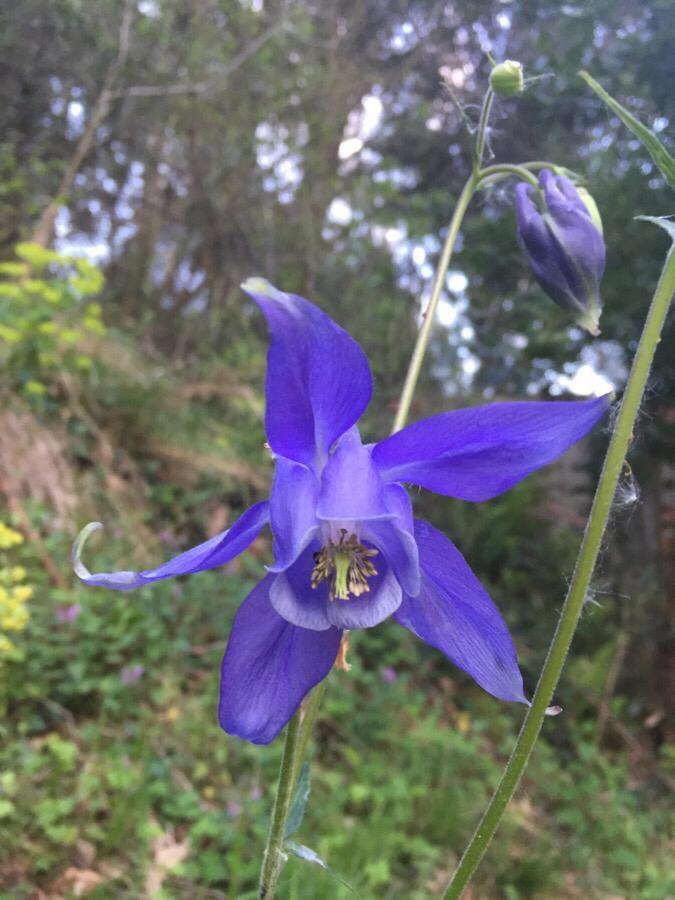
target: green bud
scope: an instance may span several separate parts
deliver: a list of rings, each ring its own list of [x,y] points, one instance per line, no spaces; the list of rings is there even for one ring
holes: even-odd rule
[[[603,226],[601,217],[596,202],[590,193],[584,188],[577,185],[576,188],[577,193],[587,209],[590,215],[592,220],[600,232],[603,235]]]
[[[523,91],[524,87],[523,67],[519,61],[507,60],[493,67],[490,76],[490,84],[494,92],[501,97],[512,97]]]

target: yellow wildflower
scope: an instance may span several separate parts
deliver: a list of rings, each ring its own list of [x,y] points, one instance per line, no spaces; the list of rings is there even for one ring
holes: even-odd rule
[[[0,522],[0,549],[8,549],[14,546],[21,544],[24,540],[22,535],[18,532],[8,527],[4,523]]]

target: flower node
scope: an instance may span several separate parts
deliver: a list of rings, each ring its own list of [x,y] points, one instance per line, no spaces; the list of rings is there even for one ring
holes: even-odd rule
[[[324,581],[329,581],[329,599],[349,600],[351,596],[358,597],[371,590],[367,580],[378,573],[371,560],[379,551],[362,545],[355,534],[350,534],[342,527],[337,544],[331,541],[318,552],[314,553],[314,566],[311,577],[311,587],[315,588]]]

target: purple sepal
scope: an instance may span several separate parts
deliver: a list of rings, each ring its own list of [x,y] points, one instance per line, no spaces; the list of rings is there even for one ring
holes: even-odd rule
[[[266,317],[271,337],[266,380],[266,427],[269,444],[275,453],[311,467],[320,466],[332,444],[354,424],[368,405],[372,392],[372,377],[368,361],[363,351],[353,338],[317,307],[302,297],[281,292],[262,279],[251,278],[241,286],[257,304]]]
[[[422,589],[416,598],[405,598],[394,615],[395,620],[427,643],[443,652],[452,662],[472,677],[485,690],[501,700],[527,703],[512,639],[499,612],[458,550],[447,538],[427,523],[417,520],[415,524],[415,535],[419,548],[422,573]]]
[[[267,575],[251,592],[241,605],[235,617],[221,669],[219,720],[221,726],[226,732],[257,744],[267,744],[275,738],[295,712],[305,695],[328,674],[334,662],[340,644],[341,632],[335,628],[320,632],[307,630],[290,624],[278,615],[270,605],[269,588],[275,576]]]
[[[499,403],[450,411],[412,424],[373,447],[373,459],[385,479],[394,482],[410,482],[437,493],[471,501],[483,501],[503,493],[532,472],[552,462],[590,431],[607,411],[611,399],[611,394],[583,401],[543,401]]]
[[[316,514],[317,499],[319,491],[319,482],[313,470],[299,463],[280,457],[276,461],[274,479],[270,496],[270,523],[273,536],[275,562],[268,570],[280,573],[290,566],[313,539],[319,526]]]

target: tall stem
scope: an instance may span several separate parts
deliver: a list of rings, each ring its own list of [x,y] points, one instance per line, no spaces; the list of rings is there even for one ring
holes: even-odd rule
[[[675,245],[672,246],[664,265],[645,324],[610,442],[570,586],[531,705],[512,753],[495,793],[443,896],[449,900],[460,898],[496,831],[509,801],[517,788],[541,729],[547,709],[559,680],[587,595],[590,581],[598,556],[624,460],[632,440],[633,429],[657,345],[675,288]]]
[[[437,308],[441,297],[448,268],[464,216],[480,178],[478,172],[473,172],[463,189],[452,216],[437,269],[431,297],[423,315],[423,321],[419,331],[404,383],[392,431],[393,434],[405,426],[424,358],[430,338]]]

